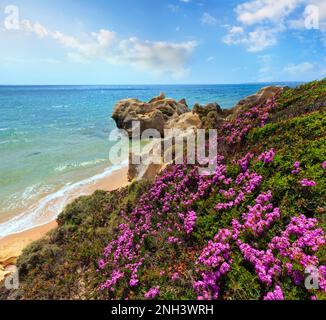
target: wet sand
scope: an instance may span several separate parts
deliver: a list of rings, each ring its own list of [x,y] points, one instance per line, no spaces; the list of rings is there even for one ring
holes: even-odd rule
[[[40,239],[46,235],[50,230],[54,229],[58,224],[54,221],[19,233],[9,235],[0,239],[0,281],[8,274],[10,273],[11,268],[16,262],[17,257],[20,255],[24,248],[34,241]],[[70,194],[67,200],[66,205],[81,195],[91,195],[94,191],[99,190],[111,191],[125,186],[128,184],[127,175],[127,167],[113,172],[108,176],[98,180],[88,185],[81,186],[81,188]]]

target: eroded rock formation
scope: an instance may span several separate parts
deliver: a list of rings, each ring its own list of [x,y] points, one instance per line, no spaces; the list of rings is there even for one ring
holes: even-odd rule
[[[152,141],[153,149],[151,153],[146,152],[141,154],[142,160],[140,164],[134,164],[131,160],[133,155],[130,151],[128,178],[130,181],[144,179],[153,180],[157,174],[166,164],[163,158],[168,154],[173,154],[174,147],[176,142],[170,137],[174,135],[186,141],[187,137],[192,134],[198,129],[218,129],[222,128],[225,122],[236,118],[239,113],[244,112],[254,105],[258,106],[281,91],[282,87],[270,87],[263,88],[255,94],[247,97],[241,101],[231,109],[223,109],[216,103],[210,103],[204,106],[195,104],[191,112],[185,99],[177,101],[165,97],[163,93],[147,102],[143,102],[136,99],[127,99],[119,101],[115,107],[112,117],[116,122],[118,128],[126,130],[130,138],[132,138],[132,121],[138,121],[141,135],[147,129],[156,129],[161,134],[161,139],[156,139],[154,143]],[[169,149],[165,150],[164,143],[169,139],[173,142]],[[163,160],[159,163],[152,161],[154,157]],[[177,134],[171,131],[171,129],[177,130]]]
[[[132,121],[138,121],[140,125],[140,134],[147,129],[155,129],[159,131],[162,137],[167,124],[170,120],[177,118],[181,115],[190,111],[185,100],[183,99],[178,102],[172,99],[167,99],[162,92],[159,96],[152,99],[148,102],[143,102],[137,99],[127,99],[119,101],[115,106],[112,117],[115,121],[118,128],[126,130],[128,133],[129,137],[132,137]]]
[[[232,119],[236,118],[238,114],[247,110],[254,105],[260,105],[264,103],[267,100],[271,98],[282,90],[282,88],[278,86],[267,86],[258,91],[256,94],[249,96],[241,100],[231,109],[232,113],[230,114],[229,118]]]

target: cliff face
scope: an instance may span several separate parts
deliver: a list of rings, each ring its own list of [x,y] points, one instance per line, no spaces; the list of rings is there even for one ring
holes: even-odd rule
[[[127,188],[110,193],[96,192],[93,196],[80,198],[65,209],[58,219],[59,227],[46,238],[31,245],[18,260],[21,276],[20,290],[13,292],[1,291],[1,298],[49,299],[106,298],[125,299],[196,299],[297,299],[326,298],[325,236],[326,142],[326,79],[293,89],[276,90],[268,99],[239,106],[236,113],[224,114],[219,137],[225,146],[224,153],[218,158],[219,166],[212,176],[200,177],[197,165],[170,165],[152,182],[136,182]],[[306,289],[305,282],[307,266],[319,274],[318,287]],[[215,109],[205,112],[197,107],[199,117],[215,118]],[[214,116],[207,116],[213,110]]]

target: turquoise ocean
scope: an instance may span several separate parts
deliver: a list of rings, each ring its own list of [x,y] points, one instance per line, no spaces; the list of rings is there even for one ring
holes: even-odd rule
[[[108,139],[110,132],[117,127],[111,117],[115,103],[121,99],[134,98],[148,100],[162,92],[171,98],[178,99],[185,98],[190,108],[197,102],[203,104],[216,101],[222,108],[231,108],[241,99],[256,92],[269,83],[226,85],[199,85],[115,86],[0,86],[0,237],[28,229],[36,225],[48,222],[59,214],[65,204],[65,193],[110,174],[114,170],[127,165],[126,161],[112,167],[108,159],[109,150],[114,143]],[[50,208],[53,212],[52,216],[40,219],[55,198],[63,201],[57,201],[55,207]],[[280,85],[296,86],[292,83],[280,83]]]

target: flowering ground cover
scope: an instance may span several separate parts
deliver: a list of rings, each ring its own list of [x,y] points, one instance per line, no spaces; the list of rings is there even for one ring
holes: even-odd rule
[[[245,268],[257,290],[252,297],[250,291],[242,298],[272,299],[289,298],[314,298],[324,295],[323,265],[318,256],[325,245],[325,235],[316,218],[311,218],[323,209],[323,192],[325,185],[323,163],[325,156],[324,131],[319,133],[320,127],[324,129],[325,113],[317,113],[293,119],[286,124],[293,128],[292,138],[278,145],[263,143],[273,147],[264,151],[261,145],[249,143],[250,139],[261,140],[256,137],[273,125],[265,126],[270,114],[277,108],[277,98],[269,100],[262,106],[254,106],[222,127],[223,137],[229,145],[244,143],[252,150],[241,158],[230,161],[221,154],[215,174],[208,177],[199,176],[197,166],[172,165],[158,177],[149,192],[142,197],[137,207],[126,218],[129,227],[124,226],[116,239],[112,241],[104,251],[105,260],[109,266],[103,273],[108,279],[100,286],[100,290],[108,290],[108,298],[142,298],[142,292],[159,285],[161,298],[193,298],[195,293],[198,299],[231,298],[228,274],[232,269],[239,270]],[[304,139],[308,142],[306,128],[302,121],[309,120],[310,130],[319,129],[310,134],[319,147],[313,151],[321,153],[314,157],[298,144]],[[317,268],[319,277],[319,290],[307,290],[303,284],[307,267]],[[168,275],[173,265],[179,265],[183,271],[178,278],[180,287],[163,278],[155,277],[155,273]],[[292,156],[286,148],[295,148],[300,157],[285,169],[282,160]],[[284,187],[289,188],[297,197],[288,209],[281,202],[287,199]],[[122,282],[125,289],[122,296],[116,295]],[[282,122],[274,125],[274,130],[278,127],[284,130]],[[199,250],[204,239],[208,239],[206,246]],[[309,209],[301,204],[305,201],[312,205]],[[195,253],[191,261],[187,255],[189,251]],[[275,187],[275,179],[279,178],[281,183]],[[307,170],[300,167],[303,159]],[[312,179],[312,174],[318,177],[318,182]],[[234,263],[234,254],[240,261]],[[176,250],[184,253],[175,256]],[[315,165],[314,171],[307,169]],[[149,298],[149,294],[145,293],[144,298]],[[138,267],[135,273],[134,264]],[[129,280],[129,288],[125,285]]]
[[[98,192],[92,196],[79,199],[65,209],[58,219],[59,227],[49,237],[30,246],[19,259],[18,264],[22,271],[22,287],[17,297],[29,299],[42,298],[56,299],[61,298],[140,299],[313,299],[326,299],[325,235],[326,227],[325,197],[326,183],[325,161],[326,157],[326,80],[305,85],[296,89],[288,89],[261,105],[253,106],[222,127],[217,141],[227,145],[217,159],[218,165],[213,175],[201,176],[196,165],[169,165],[157,178],[153,184],[142,182],[133,184],[128,188],[110,193]],[[317,276],[318,287],[307,286],[306,280],[309,275]],[[0,291],[3,296],[9,295]]]

